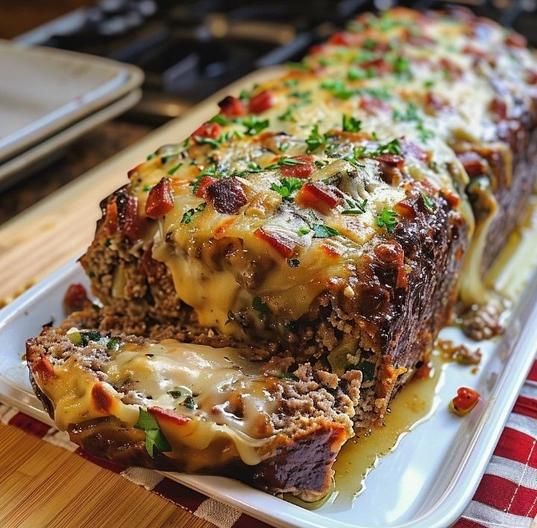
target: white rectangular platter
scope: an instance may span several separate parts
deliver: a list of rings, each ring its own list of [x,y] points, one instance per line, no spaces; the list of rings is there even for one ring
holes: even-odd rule
[[[448,363],[438,384],[430,416],[402,438],[394,451],[382,458],[366,479],[366,489],[355,499],[343,493],[337,494],[316,510],[309,510],[257,490],[238,481],[221,477],[195,476],[174,473],[167,476],[216,499],[234,506],[277,527],[338,528],[439,528],[448,526],[458,518],[472,497],[484,471],[522,384],[533,361],[537,347],[537,281],[533,271],[537,265],[537,221],[524,233],[519,249],[513,254],[496,281],[497,286],[516,301],[505,334],[492,342],[468,343],[457,328],[447,328],[442,333],[443,338],[481,348],[483,358],[476,375],[469,367]],[[40,332],[42,324],[63,319],[62,299],[67,286],[74,282],[88,283],[77,263],[69,263],[0,311],[0,399],[47,423],[52,423],[33,394],[22,357],[25,339]],[[159,144],[182,140],[198,123],[212,115],[216,108],[215,104],[223,95],[222,91],[192,110],[187,116],[171,123],[86,176],[88,183],[107,192],[117,184],[109,181],[110,174],[123,174]],[[483,399],[471,414],[461,419],[450,414],[446,407],[458,388],[464,385],[477,388]],[[241,88],[276,72],[267,69],[251,75],[229,87],[225,92],[238,93]],[[94,212],[80,208],[92,224],[98,209],[95,203]],[[5,276],[15,278],[18,273],[0,269]],[[360,488],[361,474],[356,474],[356,489]]]
[[[531,280],[525,287],[525,292],[514,308],[505,334],[497,341],[480,343],[483,359],[477,374],[472,374],[471,369],[452,363],[448,364],[437,390],[431,416],[402,438],[396,450],[383,457],[367,478],[365,491],[353,500],[348,496],[336,495],[317,510],[309,510],[259,491],[237,481],[220,477],[166,474],[172,478],[203,493],[239,508],[275,526],[345,528],[438,528],[447,526],[456,520],[470,500],[490,457],[519,390],[533,361],[537,342],[537,281]],[[22,357],[25,339],[38,333],[42,325],[64,318],[62,304],[63,294],[70,283],[87,281],[77,263],[69,263],[0,311],[0,399],[43,421],[51,422],[32,392]],[[447,404],[461,384],[477,388],[482,396],[482,401],[470,415],[461,420],[447,412]],[[443,337],[459,342],[464,340],[456,328],[448,328],[443,331]],[[357,474],[357,489],[361,479]]]

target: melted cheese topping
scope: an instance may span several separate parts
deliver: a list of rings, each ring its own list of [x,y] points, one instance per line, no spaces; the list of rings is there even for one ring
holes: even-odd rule
[[[219,136],[204,142],[193,136],[181,146],[162,149],[131,173],[131,190],[138,198],[143,212],[149,189],[164,177],[170,178],[174,197],[173,209],[159,220],[159,231],[145,242],[152,243],[154,258],[165,263],[171,272],[178,297],[193,308],[201,325],[219,328],[223,333],[243,334],[234,314],[247,313],[254,322],[261,316],[253,306],[257,297],[281,321],[295,320],[306,313],[315,297],[335,282],[345,283],[370,241],[377,235],[392,236],[379,218],[407,196],[408,178],[437,197],[439,189],[460,195],[459,213],[465,217],[470,233],[474,230],[474,218],[464,190],[470,180],[454,152],[461,147],[492,146],[502,153],[506,166],[511,164],[510,148],[497,139],[498,117],[493,108],[498,99],[505,107],[506,117],[519,115],[521,108],[530,109],[537,93],[525,80],[537,67],[537,60],[525,49],[506,45],[506,32],[494,23],[457,20],[446,16],[396,9],[378,17],[366,15],[351,23],[339,40],[333,39],[308,56],[299,68],[255,88],[242,103],[267,90],[271,96],[270,109],[234,119],[219,118]],[[336,187],[342,200],[329,211],[319,212],[283,198],[276,188],[284,181],[279,161],[307,152],[313,156],[316,170],[307,179]],[[238,177],[248,202],[233,214],[222,214],[192,191],[204,173],[216,178]],[[475,241],[467,263],[468,279],[462,282],[464,301],[481,302],[480,263],[490,218],[477,225]],[[404,180],[387,183],[374,152],[404,155]],[[254,235],[261,227],[293,242],[293,267],[268,243]],[[365,203],[363,214],[346,215],[348,203]],[[328,237],[315,237],[318,224],[332,229]],[[353,133],[344,129],[343,116],[355,118]],[[211,252],[216,244],[230,243],[231,251]]]
[[[243,359],[235,349],[185,344],[170,339],[159,342],[141,345],[126,342],[116,351],[109,351],[110,360],[103,364],[100,381],[72,357],[62,364],[54,367],[54,375],[42,389],[55,405],[55,421],[60,429],[66,429],[70,425],[105,416],[114,416],[132,427],[138,420],[140,408],[149,409],[155,407],[172,411],[179,417],[190,418],[185,424],[155,416],[172,449],[172,456],[183,458],[182,450],[189,449],[196,459],[188,467],[192,470],[229,457],[238,456],[244,463],[254,465],[261,461],[263,448],[275,433],[271,424],[271,415],[278,407],[278,399],[274,396],[277,380],[261,376],[255,365]],[[225,445],[229,446],[225,457],[216,454]],[[99,386],[99,396],[94,395],[95,386]],[[105,409],[102,403],[104,397],[106,401]]]

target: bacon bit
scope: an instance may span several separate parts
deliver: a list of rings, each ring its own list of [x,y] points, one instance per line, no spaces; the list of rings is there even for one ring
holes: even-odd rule
[[[503,120],[507,118],[507,105],[505,101],[496,97],[490,102],[489,107],[490,112],[494,114],[498,119]]]
[[[73,312],[82,310],[89,301],[86,289],[81,283],[70,284],[64,296],[63,302],[66,313],[69,314]]]
[[[169,178],[163,177],[161,181],[150,190],[146,203],[146,207],[145,210],[146,216],[155,220],[167,214],[174,206],[174,196],[173,196]]]
[[[469,177],[476,177],[488,173],[488,169],[486,161],[478,154],[473,151],[468,151],[457,154],[458,159],[462,164],[466,171]]]
[[[118,215],[118,210],[117,205],[115,199],[108,201],[106,208],[105,222],[104,226],[106,231],[111,235],[115,233],[117,229]]]
[[[405,39],[408,43],[415,46],[429,46],[435,44],[435,40],[433,38],[423,35],[418,35],[414,34],[407,30],[406,31]]]
[[[301,155],[290,158],[298,161],[301,163],[294,165],[285,165],[281,166],[280,170],[283,176],[288,177],[303,178],[301,179],[307,178],[313,173],[315,169],[313,157],[308,155]]]
[[[411,141],[406,140],[401,142],[402,149],[405,156],[409,156],[417,160],[425,162],[429,159],[429,154],[419,146]]]
[[[439,63],[442,68],[449,73],[450,77],[457,79],[463,76],[463,69],[450,59],[446,58],[442,58]]]
[[[489,54],[485,51],[470,44],[467,44],[462,50],[462,52],[472,56],[478,59],[488,60],[489,58]]]
[[[249,111],[253,113],[258,114],[263,112],[271,108],[274,104],[274,97],[273,93],[269,90],[264,90],[251,98],[249,104]]]
[[[455,208],[459,205],[460,201],[460,197],[457,194],[450,190],[444,189],[443,188],[440,192],[441,196],[447,201],[451,208]]]
[[[428,92],[425,98],[425,104],[428,109],[436,111],[436,112],[441,111],[449,107],[449,103],[433,92]]]
[[[91,396],[96,409],[101,412],[106,413],[110,413],[113,403],[113,398],[109,393],[104,387],[102,383],[96,383],[92,388],[91,392]]]
[[[504,41],[507,46],[519,48],[526,48],[528,45],[527,39],[519,33],[513,33],[515,32],[508,34]]]
[[[221,132],[221,127],[218,123],[214,123],[206,122],[197,129],[191,135],[194,139],[198,137],[204,138],[208,138],[217,139]]]
[[[205,193],[207,200],[211,202],[216,211],[223,214],[237,214],[240,209],[247,203],[247,198],[243,188],[239,180],[235,177],[231,177],[218,180],[207,187]]]
[[[35,362],[32,362],[32,369],[43,382],[47,381],[55,377],[55,373],[54,368],[48,358],[44,356],[40,356]]]
[[[295,201],[304,207],[313,208],[325,214],[335,207],[341,202],[341,198],[334,193],[330,188],[320,183],[305,183],[295,197]]]
[[[359,107],[370,114],[376,114],[380,112],[384,112],[390,110],[390,106],[384,101],[380,99],[372,97],[362,97],[359,102]]]
[[[375,70],[376,74],[388,73],[392,71],[393,67],[383,58],[374,59],[367,61],[361,62],[360,65],[362,68]]]
[[[191,420],[190,418],[185,416],[176,414],[173,410],[166,409],[156,406],[148,407],[147,410],[159,423],[163,422],[168,423],[171,425],[180,426],[184,425],[190,422]]]
[[[394,205],[394,209],[400,217],[412,220],[416,217],[416,211],[413,204],[407,201],[408,200],[404,200],[399,202]]]
[[[256,237],[266,242],[284,258],[290,258],[294,254],[296,247],[296,241],[291,237],[279,232],[267,232],[264,228],[259,228],[253,233]]]
[[[329,44],[335,45],[350,46],[352,42],[353,39],[351,39],[349,34],[345,32],[337,32],[330,36],[329,41],[328,39]]]
[[[404,163],[404,157],[394,154],[380,154],[374,158],[381,163],[387,165],[391,167],[399,168],[399,169],[403,167]]]
[[[246,111],[245,106],[241,100],[235,97],[231,96],[227,96],[218,103],[218,105],[221,109],[221,113],[227,117],[231,118],[238,117],[245,115]]]
[[[463,416],[469,413],[477,404],[480,398],[480,394],[472,388],[465,387],[461,387],[457,389],[457,396],[452,399],[449,405],[449,408],[452,413],[458,416]]]
[[[210,176],[203,176],[199,182],[195,195],[196,196],[200,198],[205,198],[206,191],[208,187],[218,180],[217,179]]]
[[[323,244],[322,243],[321,248],[326,255],[330,257],[338,257],[341,255],[340,254],[334,247],[326,245],[327,244]]]
[[[139,237],[140,227],[140,219],[138,215],[138,199],[134,196],[125,194],[116,195],[116,202],[118,202],[118,212],[119,226],[120,230],[126,237],[132,241],[137,239]]]

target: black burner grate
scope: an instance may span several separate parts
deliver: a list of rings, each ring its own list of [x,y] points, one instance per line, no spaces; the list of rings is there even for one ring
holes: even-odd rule
[[[169,0],[103,0],[96,7],[81,9],[20,37],[22,41],[109,57],[140,66],[146,73],[144,99],[135,111],[138,118],[161,121],[180,113],[185,107],[205,97],[253,69],[301,58],[312,44],[321,40],[340,26],[350,17],[363,11],[389,8],[394,2],[390,0],[310,0],[306,2],[287,0],[188,0],[180,2]],[[466,5],[480,15],[490,17],[524,34],[533,45],[537,47],[537,0],[466,0],[449,4]],[[445,7],[448,3],[431,0],[401,1],[403,5],[424,9]]]

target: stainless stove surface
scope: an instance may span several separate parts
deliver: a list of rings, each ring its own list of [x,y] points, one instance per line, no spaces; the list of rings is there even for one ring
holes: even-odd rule
[[[186,108],[254,69],[287,61],[300,59],[311,45],[325,38],[352,16],[364,11],[388,8],[396,3],[391,0],[313,0],[306,1],[258,0],[187,0],[180,2],[169,0],[103,0],[94,7],[80,9],[20,37],[25,42],[96,54],[132,63],[142,68],[146,75],[144,98],[131,114],[130,118],[158,123],[181,114]],[[478,14],[492,18],[523,33],[533,45],[537,46],[537,0],[466,0],[457,4],[469,7]],[[398,2],[403,5],[422,9],[446,7],[447,3],[429,0]]]

